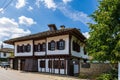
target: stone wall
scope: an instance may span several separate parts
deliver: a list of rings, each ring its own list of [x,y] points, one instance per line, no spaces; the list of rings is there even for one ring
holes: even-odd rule
[[[90,63],[88,68],[88,65],[85,69],[85,67],[83,68],[82,64],[84,63],[81,63],[80,68],[80,74],[85,75],[93,76],[98,75],[100,74],[108,71],[111,70],[110,64],[108,63]]]

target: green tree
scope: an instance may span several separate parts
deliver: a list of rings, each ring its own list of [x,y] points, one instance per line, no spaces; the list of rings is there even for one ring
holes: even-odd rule
[[[89,23],[90,29],[90,33],[89,31],[90,37],[87,41],[87,50],[90,55],[94,57],[92,58],[99,61],[105,61],[107,60],[111,62],[112,63],[118,63],[116,62],[120,61],[120,0],[100,0],[99,3],[98,9],[94,12],[91,16],[93,19],[95,23]]]

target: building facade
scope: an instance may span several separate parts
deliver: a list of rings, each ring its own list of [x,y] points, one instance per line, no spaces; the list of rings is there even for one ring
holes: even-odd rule
[[[47,26],[49,26],[50,30],[43,32],[26,36],[12,39],[4,41],[5,43],[14,45],[15,51],[15,58],[10,62],[14,64],[13,65],[12,68],[14,69],[26,71],[34,71],[51,73],[60,74],[71,75],[79,74],[80,70],[80,60],[83,60],[87,58],[87,55],[84,48],[85,48],[85,41],[84,43],[85,38],[80,32],[78,29],[74,28],[66,28],[63,26],[61,26],[61,29],[57,30],[56,26],[53,24],[51,24]]]
[[[5,62],[3,61],[7,62],[9,58],[13,55],[13,51],[15,51],[11,48],[1,48],[0,51],[0,62]]]

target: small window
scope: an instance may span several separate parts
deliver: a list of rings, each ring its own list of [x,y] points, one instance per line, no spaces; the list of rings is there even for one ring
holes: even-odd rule
[[[38,45],[34,45],[34,51],[37,52],[38,50]]]
[[[25,51],[23,52],[27,52],[27,45],[23,46],[25,47]]]
[[[49,60],[48,63],[48,68],[52,68],[52,60]]]
[[[41,50],[41,44],[39,42],[38,46],[38,50],[36,51],[40,52]]]
[[[27,46],[27,52],[30,52],[31,50],[31,45],[29,43]]]
[[[24,52],[24,45],[23,45],[21,46],[20,47],[20,52]]]
[[[53,67],[56,69],[60,68],[59,67],[59,60],[54,60],[53,63]]]
[[[80,45],[77,43],[73,41],[72,43],[72,47],[73,51],[80,52]]]
[[[21,52],[20,51],[20,47],[21,46],[17,45],[17,53]]]
[[[46,49],[46,44],[44,42],[42,45],[42,51],[45,51]]]
[[[50,41],[52,42],[48,43],[48,50],[55,50],[55,41]]]
[[[40,62],[40,66],[41,68],[45,68],[45,60],[41,60]]]
[[[63,69],[66,67],[66,63],[65,60],[61,60],[60,63],[60,68]]]
[[[65,41],[63,40],[61,40],[57,42],[57,49],[60,50],[64,50],[65,48]]]
[[[3,56],[6,57],[6,53],[3,53]]]
[[[23,43],[22,48],[23,49],[22,52],[25,52],[25,45]]]

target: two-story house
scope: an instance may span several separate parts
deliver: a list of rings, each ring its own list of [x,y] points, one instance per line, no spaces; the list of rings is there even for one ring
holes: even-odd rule
[[[10,56],[11,58],[11,54],[12,55],[14,50],[11,48],[3,48],[3,43],[0,47],[0,62],[7,62],[9,58]]]
[[[78,29],[74,28],[65,28],[65,26],[60,26],[62,27],[58,30],[55,25],[56,24],[51,24],[47,26],[49,26],[50,30],[42,32],[35,34],[30,35],[21,37],[8,40],[7,40],[3,42],[9,44],[14,45],[15,51],[15,59],[14,57],[12,64],[13,62],[13,68],[18,70],[29,71],[34,71],[52,73],[59,74],[74,75],[79,73],[80,69],[80,60],[84,60],[82,59],[86,58],[86,53],[84,50],[85,44],[84,40],[86,39],[81,33]]]

